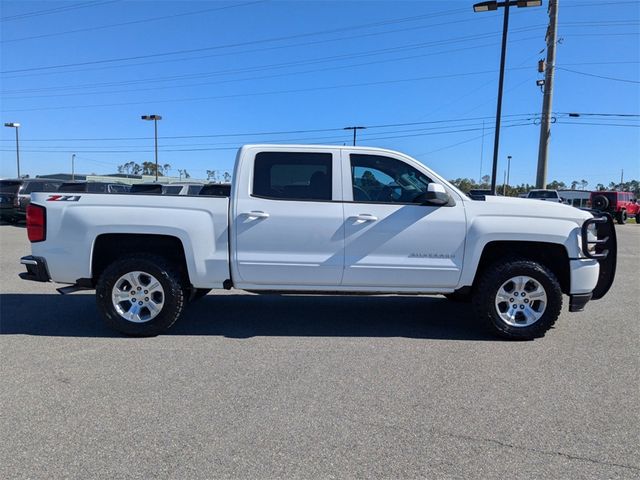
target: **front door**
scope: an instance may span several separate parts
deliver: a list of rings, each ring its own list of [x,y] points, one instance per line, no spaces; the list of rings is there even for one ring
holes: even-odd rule
[[[343,174],[344,198],[353,200],[344,202],[345,234],[345,269],[342,285],[352,287],[390,287],[414,289],[426,287],[432,288],[457,286],[462,268],[466,227],[465,212],[461,201],[438,207],[420,205],[420,195],[426,192],[427,186],[432,180],[416,161],[412,166],[406,159],[371,153],[345,151]]]

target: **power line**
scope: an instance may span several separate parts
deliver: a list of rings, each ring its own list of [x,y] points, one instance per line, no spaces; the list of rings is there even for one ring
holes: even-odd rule
[[[56,75],[89,71],[101,70],[115,68],[127,68],[144,65],[159,64],[187,61],[206,58],[254,53],[274,50],[279,49],[303,47],[347,40],[405,32],[413,30],[466,22],[475,20],[473,19],[468,19],[441,23],[422,25],[411,27],[363,34],[344,36],[329,39],[301,42],[285,45],[280,45],[229,52],[224,52],[173,59],[165,59],[154,61],[130,63],[131,64],[114,65],[62,71],[44,72],[9,76],[5,76],[4,79],[9,79],[29,77],[36,75],[40,76],[47,75]],[[482,20],[488,20],[492,16],[482,16]]]
[[[253,137],[279,135],[314,133],[319,133],[343,131],[342,127],[331,128],[275,131],[251,132],[240,132],[196,135],[168,136],[162,136],[162,140],[171,139],[215,138],[238,137],[244,137],[249,136]],[[479,117],[444,119],[416,122],[408,122],[367,126],[368,129],[387,128],[421,125],[429,125],[450,123],[455,124],[462,122],[487,120],[494,117],[490,116]],[[154,137],[95,137],[93,138],[70,138],[24,139],[23,142],[41,142],[64,141],[111,141],[134,140],[150,140]],[[514,118],[519,117],[532,117],[537,114],[532,113],[514,114],[504,115],[504,117]],[[2,139],[1,141],[14,141],[12,140]]]
[[[94,2],[87,2],[48,9],[7,16],[0,18],[0,21],[5,22],[15,20],[21,20],[27,18],[65,12],[71,10],[103,5],[117,2],[121,0],[106,0],[108,1]]]
[[[233,69],[210,71],[160,77],[142,78],[137,77],[133,80],[122,80],[114,82],[109,82],[68,85],[4,91],[3,94],[11,94],[55,90],[78,89],[153,83],[186,79],[199,78],[218,75],[259,71],[266,69],[317,63],[329,61],[371,56],[399,51],[420,49],[427,46],[447,45],[451,43],[462,43],[488,37],[500,35],[493,32],[484,33],[450,38],[426,42],[412,43],[379,49],[367,50],[355,53],[335,55],[306,60],[286,62]],[[514,29],[515,33],[520,33],[545,26],[541,25],[537,27],[528,27],[522,30]],[[528,37],[517,41],[532,39],[539,37]]]
[[[159,86],[131,89],[85,92],[58,93],[48,94],[6,97],[10,99],[20,99],[43,98],[78,96],[87,95],[100,95],[161,90],[199,86],[207,86],[233,82],[259,80],[287,76],[298,75],[365,66],[383,63],[396,62],[445,54],[469,49],[465,47],[460,48],[387,59],[382,59],[352,64],[324,67],[315,69],[275,74],[215,81],[211,82],[187,83],[176,84],[167,86]],[[256,71],[284,68],[307,64],[322,63],[339,60],[392,53],[387,51],[380,53],[364,53],[351,56],[345,55],[309,61],[293,62],[255,68]],[[475,45],[474,49],[485,47],[494,46],[494,42],[485,44]],[[538,37],[528,37],[517,41],[525,41]],[[233,74],[230,72],[219,72],[220,75]],[[212,73],[202,76],[212,76],[217,75]],[[6,91],[3,95],[10,95]],[[172,81],[170,80],[157,80],[161,81]],[[248,68],[243,70],[250,71]]]
[[[175,14],[130,21],[112,24],[84,28],[38,35],[27,37],[23,37],[1,41],[0,43],[10,43],[28,40],[38,39],[90,31],[91,32],[99,30],[117,27],[144,23],[161,20],[172,19],[179,17],[201,14],[216,11],[252,5],[264,2],[268,0],[256,0],[250,2],[213,8],[204,9],[196,11]]]
[[[467,9],[455,9],[446,11],[416,16],[407,17],[370,23],[337,28],[319,31],[296,34],[249,41],[231,43],[191,49],[187,49],[143,55],[97,60],[82,62],[34,67],[22,69],[8,70],[0,72],[4,74],[53,69],[77,66],[90,65],[119,62],[138,59],[168,56],[186,53],[191,53],[258,44],[306,37],[353,30],[414,21],[426,18],[430,18],[458,13]]]
[[[574,70],[561,67],[556,67],[557,69],[585,76],[594,77],[602,79],[627,83],[640,84],[640,81],[634,80],[624,79],[612,77],[593,74]]]
[[[402,79],[378,81],[305,88],[274,91],[242,93],[201,97],[188,97],[176,99],[170,99],[150,101],[125,102],[98,104],[91,104],[71,105],[44,107],[24,109],[5,109],[4,112],[21,112],[72,109],[138,105],[183,102],[248,97],[297,93],[359,87],[383,85],[427,80],[462,77],[477,75],[494,74],[496,70],[484,70],[486,71],[467,72],[452,74],[406,78]],[[518,70],[527,69],[530,67],[514,67],[506,70]]]
[[[604,126],[625,127],[640,128],[640,124],[636,125],[624,124],[602,123],[590,122],[582,122],[560,121],[560,120],[555,123],[558,124],[566,124],[585,125]]]

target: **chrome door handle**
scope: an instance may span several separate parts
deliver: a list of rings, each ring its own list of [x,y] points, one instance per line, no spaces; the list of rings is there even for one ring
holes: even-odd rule
[[[359,214],[355,216],[351,218],[353,218],[359,222],[371,222],[376,221],[379,219],[375,216],[370,214]]]
[[[269,216],[269,214],[265,212],[261,211],[250,211],[252,212],[244,213],[244,215],[245,215],[249,218],[268,218]]]

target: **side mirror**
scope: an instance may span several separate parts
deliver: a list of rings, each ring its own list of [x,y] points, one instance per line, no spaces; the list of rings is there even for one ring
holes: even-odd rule
[[[429,206],[443,206],[449,204],[450,198],[443,186],[439,184],[433,183],[429,183],[427,187],[427,191],[419,196],[417,199],[422,205]]]

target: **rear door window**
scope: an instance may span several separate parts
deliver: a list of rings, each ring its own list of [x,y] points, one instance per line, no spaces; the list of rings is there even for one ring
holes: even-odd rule
[[[332,201],[332,153],[300,152],[261,152],[256,155],[254,167],[253,190],[253,195],[265,198],[286,200],[319,201]]]

